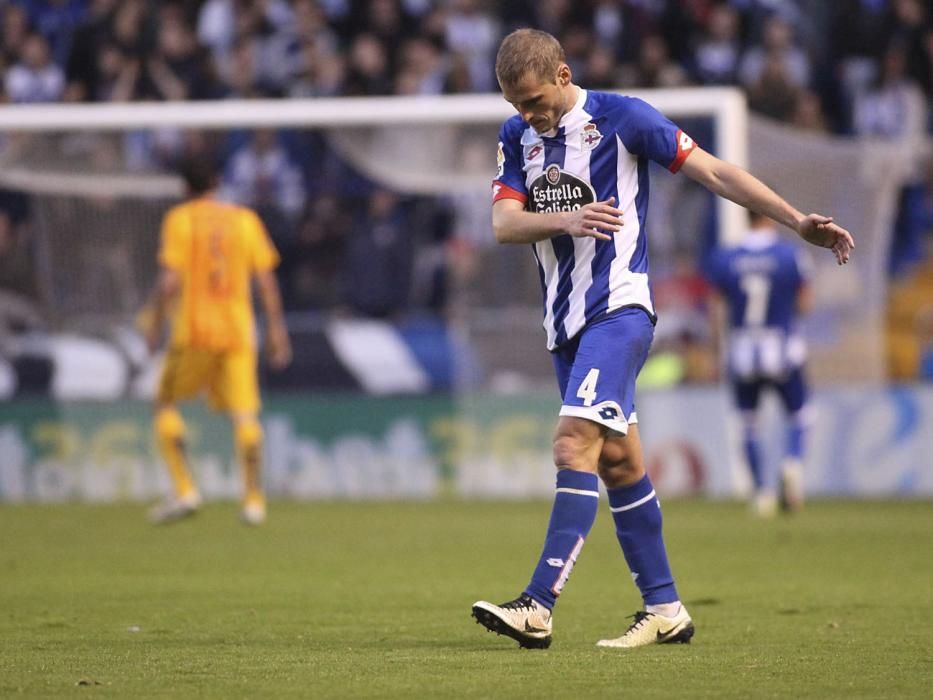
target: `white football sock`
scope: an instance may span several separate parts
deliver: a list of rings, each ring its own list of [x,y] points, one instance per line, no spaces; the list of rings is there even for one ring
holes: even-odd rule
[[[665,617],[674,617],[679,613],[681,606],[680,600],[675,602],[662,604],[648,605],[646,607],[646,612],[661,615]]]

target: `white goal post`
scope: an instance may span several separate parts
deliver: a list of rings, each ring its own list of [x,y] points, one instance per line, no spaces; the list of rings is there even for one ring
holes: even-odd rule
[[[0,107],[0,133],[89,132],[168,128],[213,129],[302,127],[306,128],[375,127],[449,124],[454,125],[495,124],[514,114],[513,109],[497,94],[446,96],[409,96],[201,101],[194,102],[8,105]],[[705,117],[712,119],[716,155],[742,167],[748,166],[748,115],[745,97],[738,89],[730,87],[627,90],[626,94],[644,99],[673,120],[685,117]],[[720,222],[719,235],[722,242],[736,242],[742,234],[746,220],[741,208],[719,198],[717,203]],[[7,173],[6,184],[26,183],[27,173]],[[110,185],[118,190],[121,184],[116,177]],[[152,184],[163,191],[164,185],[155,180]]]
[[[483,258],[483,274],[469,291],[473,322],[488,311],[492,329],[501,319],[494,314],[516,312],[531,320],[524,307],[538,306],[539,282],[531,266],[515,264],[525,250],[501,250],[492,244],[488,189],[495,170],[495,137],[500,123],[515,111],[499,94],[446,96],[403,96],[185,102],[24,105],[0,105],[0,187],[27,194],[33,204],[31,225],[42,245],[38,272],[69,320],[125,296],[127,308],[140,290],[124,295],[112,291],[148,282],[152,272],[153,236],[164,210],[182,194],[180,179],[151,157],[158,134],[183,146],[186,129],[212,132],[205,135],[232,148],[233,132],[261,128],[279,129],[334,161],[336,178],[347,172],[400,194],[433,198],[454,210],[456,234]],[[831,256],[813,250],[815,304],[810,361],[819,377],[879,381],[885,375],[883,317],[890,239],[901,186],[910,178],[922,146],[911,141],[884,143],[818,134],[750,115],[742,91],[729,87],[620,91],[644,99],[677,123],[693,119],[700,145],[724,159],[752,171],[801,210],[829,213],[856,235],[858,250],[850,265],[838,271]],[[745,210],[720,198],[712,198],[688,180],[658,172],[652,188],[651,242],[657,273],[683,253],[697,253],[712,199],[716,202],[718,240],[726,245],[739,242],[746,226]],[[296,150],[306,168],[308,189],[327,192],[342,185],[304,151]],[[100,260],[76,261],[74,241],[79,235],[86,249],[107,251],[108,276],[91,273]],[[139,160],[131,162],[135,138],[150,139]],[[527,334],[540,332],[536,319],[528,321]],[[133,245],[121,250],[132,235]]]

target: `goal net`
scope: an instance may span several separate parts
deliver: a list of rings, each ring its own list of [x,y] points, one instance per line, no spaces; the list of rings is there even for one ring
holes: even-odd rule
[[[498,95],[100,105],[4,106],[0,111],[0,209],[22,244],[2,288],[0,338],[0,397],[14,396],[27,383],[51,382],[52,398],[150,398],[159,362],[148,356],[133,321],[154,281],[160,220],[183,192],[172,168],[182,156],[218,154],[223,165],[223,195],[258,209],[283,256],[280,277],[296,347],[295,365],[285,375],[266,377],[273,388],[358,389],[374,395],[443,391],[417,404],[324,402],[278,396],[267,425],[269,493],[300,497],[422,495],[438,492],[438,482],[462,495],[518,496],[553,492],[547,449],[555,398],[551,361],[543,347],[539,278],[526,246],[496,246],[490,225],[490,183],[495,170],[498,127],[512,110]],[[901,148],[801,134],[748,116],[741,93],[725,88],[638,92],[708,150],[753,171],[800,208],[830,213],[854,232],[858,247],[850,265],[837,270],[829,252],[813,250],[816,309],[806,328],[816,382],[881,380],[883,373],[881,318],[888,244],[899,186],[908,175]],[[166,492],[165,477],[149,447],[148,408],[141,402],[64,403],[57,405],[13,401],[0,428],[0,497],[147,497]],[[746,214],[683,177],[652,166],[648,243],[659,320],[655,343],[658,354],[709,344],[711,332],[697,283],[698,262],[714,242],[736,242],[744,230]],[[645,421],[646,440],[662,451],[649,457],[654,478],[664,492],[733,492],[719,409],[687,392],[654,392],[639,408],[660,418]],[[234,496],[239,486],[229,438],[216,421],[198,420],[196,470],[207,497]],[[41,334],[56,365],[53,374],[35,353]],[[686,450],[678,426],[691,428],[696,449]],[[696,451],[709,447],[705,487]]]
[[[185,154],[217,152],[224,162],[224,194],[259,208],[286,259],[285,293],[299,329],[347,306],[389,318],[400,308],[391,304],[393,285],[406,286],[407,310],[429,309],[451,320],[469,339],[472,357],[452,384],[506,388],[552,381],[548,354],[530,352],[542,344],[538,279],[527,249],[495,246],[489,222],[489,187],[494,168],[498,127],[512,110],[498,95],[472,96],[100,105],[9,106],[0,111],[0,185],[30,235],[37,294],[42,314],[55,329],[122,337],[121,352],[137,356],[140,348],[125,337],[154,277],[160,216],[181,196],[181,185],[169,167]],[[816,377],[826,380],[873,380],[884,375],[880,319],[887,245],[901,173],[896,149],[803,135],[747,116],[742,94],[729,88],[635,92],[676,121],[706,149],[752,170],[802,209],[830,212],[856,235],[859,248],[849,267],[826,275],[832,256],[814,250],[817,309],[809,328]],[[649,245],[654,281],[685,274],[715,239],[729,243],[740,238],[746,217],[738,207],[712,197],[688,180],[652,167]],[[387,262],[370,259],[347,265],[344,257],[328,253],[329,242],[348,251],[331,229],[368,207],[390,208],[407,201],[408,240],[404,246],[387,244]],[[659,337],[708,333],[702,314],[674,294],[674,304],[667,316],[662,304]],[[353,291],[352,275],[363,275],[369,284]],[[374,189],[388,193],[384,200],[372,201]],[[404,267],[404,275],[393,277],[392,265]]]

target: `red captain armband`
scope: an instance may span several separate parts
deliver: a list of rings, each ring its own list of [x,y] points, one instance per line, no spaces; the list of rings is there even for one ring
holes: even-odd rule
[[[519,201],[524,204],[527,200],[527,195],[499,181],[494,181],[492,184],[493,203],[503,199],[514,199]]]
[[[696,148],[696,143],[689,135],[678,129],[676,136],[676,148],[677,146],[676,156],[668,168],[673,173],[677,173],[680,169],[687,158]]]

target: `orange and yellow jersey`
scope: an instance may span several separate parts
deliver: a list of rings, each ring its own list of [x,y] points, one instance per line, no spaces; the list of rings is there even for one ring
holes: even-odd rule
[[[203,196],[174,207],[164,216],[161,234],[160,264],[177,272],[182,279],[182,289],[172,315],[171,346],[178,348],[193,348],[215,351],[233,351],[255,348],[255,330],[250,279],[255,273],[274,269],[278,265],[279,257],[259,217],[252,210]]]

